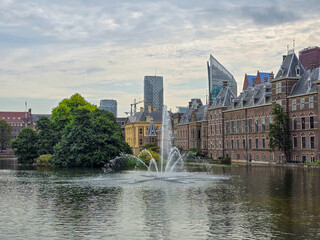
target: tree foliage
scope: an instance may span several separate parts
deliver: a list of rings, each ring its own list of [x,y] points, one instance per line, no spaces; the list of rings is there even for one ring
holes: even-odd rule
[[[57,137],[60,139],[62,132],[64,129],[71,121],[75,116],[76,113],[78,109],[86,109],[90,111],[91,112],[98,108],[97,107],[96,105],[91,104],[84,99],[80,94],[76,93],[69,98],[64,99],[60,102],[58,106],[53,109],[51,117],[52,121],[57,133]]]
[[[35,160],[39,155],[38,154],[38,150],[37,146],[38,136],[36,132],[32,129],[28,127],[23,129],[19,132],[17,139],[15,139],[12,143],[12,148],[14,149],[15,153],[15,154],[18,158],[18,162],[24,164],[33,164]]]
[[[121,152],[126,153],[132,153],[130,146],[125,142],[120,127],[116,122],[115,117],[110,113],[103,110],[97,109],[92,112],[88,109],[84,108],[80,108],[75,111],[75,116],[63,131],[61,141],[54,147],[53,163],[58,166],[65,167],[97,167],[102,166],[110,160],[120,155]]]
[[[282,152],[283,152],[286,157],[287,161],[288,159],[289,161],[292,148],[292,144],[291,142],[289,130],[290,130],[289,121],[290,121],[288,115],[284,112],[283,108],[279,104],[275,104],[272,109],[273,121],[269,126],[269,146],[272,151],[276,150],[277,149]]]
[[[160,151],[160,147],[158,146],[154,143],[149,143],[145,145],[141,148],[144,149],[150,150],[157,153],[161,152]]]
[[[1,149],[0,150],[5,150],[9,145],[10,141],[12,137],[12,126],[9,124],[4,120],[0,120],[0,145]]]
[[[43,116],[36,123],[36,127],[38,134],[38,140],[37,144],[38,152],[39,155],[53,154],[55,144],[57,143],[57,137],[55,133],[52,121],[48,118]]]

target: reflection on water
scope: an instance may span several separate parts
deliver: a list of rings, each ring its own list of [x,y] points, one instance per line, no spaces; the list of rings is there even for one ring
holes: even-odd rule
[[[89,170],[29,169],[18,167],[10,161],[4,162],[0,159],[0,233],[1,239],[151,239],[320,239],[320,169],[312,169],[271,167],[246,167],[200,169],[196,168],[188,169],[193,183],[186,184],[169,181],[147,181],[129,185],[132,180],[140,178],[143,172],[129,172],[113,174],[107,174],[99,170]]]

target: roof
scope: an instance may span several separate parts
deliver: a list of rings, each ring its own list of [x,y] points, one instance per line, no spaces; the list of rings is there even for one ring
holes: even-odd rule
[[[221,89],[221,90],[209,108],[210,109],[216,108],[225,107],[229,106],[231,103],[231,99],[235,98],[236,97],[233,92],[229,87],[225,87]]]
[[[153,118],[151,118],[150,124],[147,131],[146,136],[157,136],[156,129],[154,125]]]
[[[290,96],[294,96],[299,95],[310,93],[316,93],[317,91],[317,87],[315,83],[314,82],[320,80],[320,68],[317,68],[311,72],[310,71],[306,71],[299,80],[293,87],[291,91]]]
[[[242,91],[238,97],[232,100],[232,104],[229,105],[228,110],[245,108],[255,106],[260,106],[262,105],[271,103],[271,83],[270,83],[264,82],[266,83],[259,84],[253,87],[249,86],[246,90]]]
[[[152,120],[155,122],[162,122],[162,112],[158,111],[153,111],[151,112],[145,111],[141,112],[138,112],[132,116],[128,117],[127,124],[129,123],[142,122],[146,122],[147,120],[147,116],[149,116],[154,119]]]
[[[305,70],[298,58],[294,52],[293,52],[289,54],[288,54],[282,63],[278,72],[275,78],[275,80],[281,79],[286,77],[287,78],[294,78],[299,77],[304,75]],[[297,69],[299,69],[299,73],[298,75]]]

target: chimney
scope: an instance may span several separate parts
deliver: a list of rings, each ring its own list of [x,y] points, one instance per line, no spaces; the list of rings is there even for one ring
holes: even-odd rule
[[[140,107],[140,112],[143,112],[144,110],[144,108],[142,107]]]
[[[311,69],[311,73],[316,67],[316,63],[313,59],[313,61],[311,61],[310,65]]]
[[[152,112],[152,106],[150,105],[148,105],[148,111],[149,113]]]
[[[228,85],[228,81],[223,81],[223,86],[225,89]]]
[[[283,55],[283,62],[287,56],[288,55]]]
[[[274,81],[274,73],[272,71],[269,75],[270,79],[270,83],[273,79]]]
[[[157,108],[155,107],[154,106],[153,111],[157,111]]]

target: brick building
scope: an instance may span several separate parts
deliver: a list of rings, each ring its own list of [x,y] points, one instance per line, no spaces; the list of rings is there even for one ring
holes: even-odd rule
[[[306,71],[294,52],[292,51],[285,56],[278,72],[275,77],[272,72],[268,77],[263,77],[269,81],[261,81],[246,85],[245,89],[236,97],[226,83],[216,98],[210,106],[204,106],[200,104],[190,104],[187,113],[182,116],[180,122],[175,126],[177,134],[175,144],[185,152],[192,147],[198,147],[207,152],[209,157],[216,158],[230,156],[233,161],[258,162],[281,162],[285,160],[283,154],[277,151],[271,152],[268,146],[269,142],[268,137],[269,125],[272,121],[272,106],[276,103],[281,105],[290,118],[290,134],[293,146],[291,159],[287,160],[299,162],[311,162],[319,160],[320,147],[319,134],[319,122],[318,103],[320,96],[320,77],[319,68]]]
[[[311,70],[320,66],[320,48],[316,46],[314,47],[309,47],[304,49],[299,52],[299,58],[305,70]]]
[[[12,134],[12,138],[14,138],[14,139],[18,136],[18,132],[23,128],[27,126],[31,126],[32,125],[32,121],[31,110],[30,108],[28,112],[0,112],[0,120],[4,120],[9,124],[11,125],[13,129]]]

